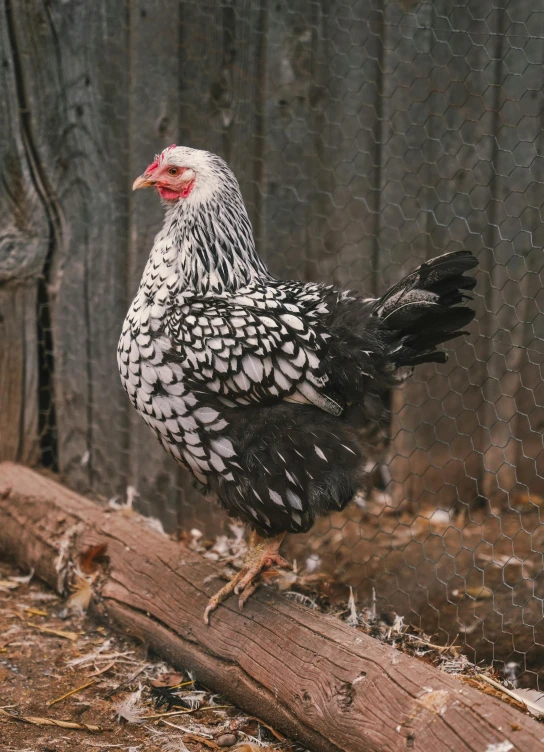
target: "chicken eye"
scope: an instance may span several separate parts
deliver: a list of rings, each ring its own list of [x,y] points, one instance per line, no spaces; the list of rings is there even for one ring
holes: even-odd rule
[[[172,176],[176,176],[178,173],[178,168],[174,167],[172,167],[168,169],[168,174]]]

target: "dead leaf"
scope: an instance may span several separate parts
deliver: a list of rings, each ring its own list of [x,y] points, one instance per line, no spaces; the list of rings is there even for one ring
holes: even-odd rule
[[[9,591],[13,590],[19,587],[21,583],[14,582],[10,580],[0,580],[0,590]]]
[[[31,569],[30,573],[28,575],[24,576],[12,576],[8,579],[19,584],[28,584],[31,580],[34,575],[34,569]]]
[[[476,600],[482,600],[490,598],[494,595],[488,588],[482,587],[474,587],[472,588],[465,588],[464,593]]]
[[[154,687],[169,687],[169,688],[177,686],[183,682],[184,682],[184,676],[181,674],[172,672],[168,672],[159,675],[156,679],[152,679],[148,682]]]
[[[57,630],[45,627],[28,622],[28,626],[32,627],[43,633],[49,634],[73,641],[76,641],[79,637],[85,633],[66,632],[66,631]]]
[[[214,750],[220,749],[219,745],[214,742],[213,741],[199,735],[188,732],[184,732],[184,739],[188,739],[199,743],[211,749],[216,749]],[[260,749],[259,752],[263,752]]]
[[[10,719],[38,726],[53,726],[65,729],[82,730],[86,730],[92,732],[100,732],[104,729],[100,727],[92,724],[79,723],[48,718],[29,716],[18,716],[0,709],[0,713],[10,718]]]
[[[48,616],[48,613],[42,610],[36,609],[29,607],[25,607],[24,611],[25,610],[27,614],[35,615],[40,616],[44,616],[44,617]]]
[[[82,614],[86,611],[90,603],[92,596],[92,590],[91,583],[85,579],[78,576],[73,586],[74,592],[69,597],[66,602],[66,609],[71,612]]]

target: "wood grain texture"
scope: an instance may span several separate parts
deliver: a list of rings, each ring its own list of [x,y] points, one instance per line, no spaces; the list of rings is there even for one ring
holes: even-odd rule
[[[62,593],[68,589],[67,574],[85,546],[107,542],[108,567],[95,594],[95,609],[105,618],[112,620],[125,632],[135,633],[173,664],[193,671],[199,680],[316,752],[383,752],[403,749],[477,751],[511,740],[513,750],[534,749],[541,744],[542,726],[510,707],[463,685],[458,679],[442,673],[330,617],[315,614],[270,591],[260,591],[242,613],[229,601],[214,614],[209,628],[202,621],[203,607],[217,583],[208,584],[219,569],[176,543],[122,515],[112,513],[41,475],[8,462],[0,465],[0,552],[15,559],[20,566],[35,568],[39,576]],[[61,546],[65,556],[62,568],[57,567]]]
[[[12,7],[4,2],[0,6],[0,46],[3,51],[3,63],[0,69],[2,104],[0,111],[0,215],[2,219],[0,227],[0,282],[28,278],[35,278],[41,274],[47,254],[50,240],[47,211],[44,205],[42,188],[35,168],[33,148],[25,114],[27,102],[20,75],[20,52],[15,34]]]
[[[38,415],[38,350],[36,338],[37,330],[36,316],[37,308],[37,284],[32,282],[25,284],[7,283],[0,286],[0,460],[15,460],[29,464],[35,464],[39,458]]]
[[[319,170],[318,147],[319,92],[314,80],[320,16],[318,5],[310,0],[282,0],[269,5],[267,15],[263,91],[263,128],[262,217],[260,243],[260,252],[273,274],[292,278],[316,280],[318,272],[315,262],[311,257],[310,240],[308,234],[312,220],[311,202],[315,191],[315,181]]]
[[[151,3],[141,0],[132,0],[130,7],[131,76],[129,133],[130,137],[130,179],[135,180],[153,160],[154,155],[178,140],[178,116],[180,104],[176,95],[179,73],[176,65],[164,65],[164,60],[177,61],[179,54],[179,14],[176,5],[164,0]],[[168,532],[183,524],[180,518],[180,494],[184,480],[181,468],[165,451],[127,399],[126,404],[129,411],[128,482],[137,492],[134,503],[137,509],[148,516],[159,518]],[[128,270],[128,300],[132,300],[136,292],[156,234],[162,225],[164,210],[155,191],[139,191],[131,194]],[[187,485],[191,481],[187,473]]]
[[[481,329],[488,342],[487,379],[483,387],[486,401],[481,418],[487,431],[482,484],[488,495],[507,507],[509,500],[544,493],[544,484],[537,470],[537,459],[542,447],[537,426],[537,371],[544,360],[538,342],[544,333],[542,325],[543,318],[535,299],[540,291],[539,274],[544,266],[541,247],[542,231],[535,206],[541,206],[542,157],[544,153],[544,143],[537,111],[541,106],[541,92],[526,90],[522,96],[519,86],[520,74],[530,87],[535,72],[534,63],[544,56],[544,40],[540,38],[529,39],[533,32],[531,23],[521,32],[521,44],[518,36],[512,33],[511,20],[505,10],[497,12],[496,26],[500,31],[492,54],[495,78],[493,94],[494,130],[493,179],[489,186],[492,198],[486,210],[489,214],[489,258],[487,270],[490,285]],[[516,3],[516,20],[529,19],[534,5],[526,0]]]
[[[376,284],[380,291],[386,289],[428,258],[428,236],[425,231],[432,189],[427,186],[427,175],[422,173],[424,162],[422,148],[425,138],[424,124],[429,104],[424,104],[430,92],[429,78],[432,66],[429,56],[431,36],[429,14],[432,10],[430,5],[417,6],[421,23],[415,23],[412,5],[394,0],[387,0],[384,5],[383,48],[383,96],[380,140],[379,207],[376,228]],[[429,396],[422,393],[421,384],[410,381],[405,387],[392,392],[391,448],[389,454],[389,469],[391,480],[388,490],[396,507],[417,500],[418,494],[414,490],[414,479],[411,472],[417,449],[428,451],[433,442],[428,437],[417,447],[415,431],[426,432],[421,417],[421,404]],[[422,474],[428,466],[428,457],[422,457],[415,469]],[[422,371],[420,367],[415,375],[418,382]],[[419,127],[411,122],[417,118]],[[432,372],[434,367],[422,366]]]
[[[181,0],[179,5],[178,48],[175,54],[179,62],[178,79],[176,86],[177,102],[178,144],[208,150],[227,158],[229,154],[227,133],[232,123],[233,94],[232,89],[232,59],[235,54],[235,43],[232,35],[227,38],[224,26],[225,13],[233,14],[233,8],[224,9],[215,2],[194,3],[189,0]],[[176,513],[181,526],[186,530],[194,528],[209,536],[214,536],[223,530],[227,523],[227,517],[221,510],[213,508],[194,487],[192,476],[181,468],[178,473],[181,492],[178,496]]]
[[[11,4],[21,81],[28,101],[27,126],[42,182],[52,232],[48,288],[55,357],[55,402],[57,408],[60,468],[72,484],[84,489],[95,488],[108,496],[126,486],[126,405],[115,363],[116,344],[126,307],[125,288],[128,202],[126,159],[126,100],[128,89],[128,44],[124,2],[72,3],[31,1]]]
[[[33,464],[39,460],[39,434],[38,395],[39,381],[37,292],[50,248],[52,230],[48,209],[47,191],[42,181],[27,114],[27,99],[21,76],[19,43],[16,35],[12,6],[5,2],[0,5],[0,46],[4,52],[0,73],[2,104],[0,113],[0,268],[0,458],[17,460]]]
[[[434,118],[434,136],[441,145],[442,155],[438,168],[433,168],[437,178],[437,193],[440,204],[431,234],[432,240],[451,250],[467,248],[479,259],[478,280],[472,303],[476,316],[470,330],[476,335],[448,345],[450,362],[437,368],[437,375],[447,381],[450,390],[447,395],[440,393],[435,379],[431,392],[435,400],[434,409],[444,403],[447,417],[438,428],[438,438],[443,442],[439,460],[441,472],[450,490],[449,497],[462,512],[480,518],[488,513],[487,500],[492,494],[492,489],[485,479],[485,454],[489,447],[489,422],[484,413],[489,409],[482,397],[487,389],[489,398],[494,402],[494,386],[488,379],[488,366],[494,348],[486,332],[486,319],[490,296],[490,270],[494,265],[492,249],[496,241],[489,191],[492,183],[496,150],[494,138],[497,120],[496,88],[490,84],[497,72],[495,59],[501,54],[499,48],[502,42],[499,14],[489,14],[485,0],[479,0],[469,9],[463,9],[456,22],[468,28],[472,36],[441,31],[436,34],[441,65],[440,73],[431,77],[441,93],[440,106],[446,108]],[[442,30],[451,9],[445,1],[436,6],[435,25]],[[475,39],[481,40],[477,46],[468,43]]]
[[[371,296],[376,292],[375,265],[375,237],[378,219],[380,178],[380,138],[382,94],[383,18],[379,2],[358,3],[355,14],[348,5],[341,7],[332,1],[321,4],[321,13],[315,57],[315,79],[319,92],[316,105],[320,117],[316,119],[316,136],[318,164],[309,228],[311,255],[317,265],[319,278]]]
[[[477,21],[485,2],[457,9],[453,26],[447,22],[452,7],[442,2],[417,6],[392,0],[385,5],[384,107],[378,264],[384,287],[407,273],[414,264],[448,251],[470,249],[485,262],[483,246],[488,221],[485,212],[478,209],[477,193],[493,161],[493,140],[484,135],[490,121],[486,111],[492,86],[488,66],[492,52],[487,45],[473,43],[468,35],[452,29],[467,28],[479,39],[496,39],[493,19]],[[486,376],[486,357],[478,357],[473,336],[446,344],[449,360],[445,365],[427,364],[418,368],[401,392],[394,394],[392,434],[392,493],[398,505],[407,499],[422,508],[435,506],[445,510],[478,502],[483,464],[483,446],[474,451],[473,436],[483,436],[477,413]],[[474,305],[478,322],[485,316],[486,299],[484,273],[479,275]],[[473,324],[468,331],[477,333],[479,324]]]
[[[228,117],[230,121],[225,128],[225,139],[226,159],[238,180],[253,228],[257,244],[261,246],[262,180],[263,125],[263,86],[262,75],[266,43],[265,4],[251,0],[239,0],[231,6],[223,6],[222,13],[223,53],[222,74],[226,83],[225,95],[229,98]]]
[[[494,276],[502,274],[496,267],[494,248],[499,241],[497,222],[497,191],[504,190],[504,181],[496,175],[502,159],[498,154],[496,137],[500,126],[500,88],[489,83],[499,83],[501,76],[504,36],[508,21],[504,9],[489,15],[485,0],[475,4],[471,29],[481,40],[480,48],[470,51],[468,62],[476,67],[476,73],[468,79],[470,96],[466,105],[471,120],[463,124],[459,134],[475,148],[476,157],[469,171],[465,172],[468,196],[460,197],[465,209],[467,228],[471,228],[480,247],[478,255],[480,273],[474,303],[476,313],[474,327],[478,337],[475,343],[463,343],[459,355],[462,363],[470,355],[473,363],[465,373],[466,396],[463,401],[472,412],[472,416],[465,416],[463,430],[470,424],[473,450],[464,459],[467,475],[475,481],[476,493],[473,499],[472,508],[480,506],[479,514],[486,513],[487,500],[493,497],[496,490],[495,476],[486,468],[493,454],[491,428],[495,422],[495,404],[500,394],[499,382],[494,378],[492,361],[495,348],[494,337],[497,331],[496,318],[489,312],[495,307]],[[446,6],[442,5],[442,16],[448,12]],[[495,440],[499,439],[499,432],[495,431]]]

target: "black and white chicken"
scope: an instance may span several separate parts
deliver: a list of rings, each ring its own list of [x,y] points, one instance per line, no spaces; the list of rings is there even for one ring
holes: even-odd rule
[[[418,363],[447,360],[435,347],[459,335],[475,314],[461,303],[476,280],[463,274],[478,264],[473,256],[462,250],[426,262],[377,299],[368,299],[321,284],[273,279],[256,252],[252,230],[236,178],[222,158],[201,150],[172,146],[164,150],[134,183],[133,190],[154,185],[165,207],[164,225],[157,235],[136,296],[125,319],[117,353],[122,382],[132,402],[163,445],[230,514],[253,527],[252,543],[243,569],[211,599],[204,617],[233,591],[239,595],[240,607],[254,591],[261,571],[273,565],[287,566],[278,549],[286,533],[308,532],[317,517],[345,507],[361,482],[366,459],[362,429],[372,428],[386,417],[383,395]]]

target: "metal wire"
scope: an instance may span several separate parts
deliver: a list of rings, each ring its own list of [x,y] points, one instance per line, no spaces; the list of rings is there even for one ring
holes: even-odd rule
[[[275,275],[333,282],[374,296],[426,258],[463,247],[477,254],[480,264],[474,304],[478,313],[467,338],[447,344],[448,364],[419,366],[411,382],[391,396],[391,418],[367,483],[351,506],[320,521],[309,535],[291,540],[289,552],[304,566],[325,573],[344,595],[350,585],[365,606],[376,596],[379,606],[394,611],[445,644],[458,636],[474,661],[491,661],[521,685],[543,687],[544,629],[544,535],[540,512],[544,501],[543,405],[544,317],[544,133],[544,4],[517,0],[466,0],[425,2],[382,0],[233,2],[181,2],[174,18],[171,3],[147,3],[144,16],[135,12],[131,34],[162,35],[154,63],[179,88],[169,92],[158,81],[156,99],[151,98],[150,138],[134,135],[128,176],[144,158],[172,141],[223,153],[238,175],[263,256]],[[95,424],[90,406],[89,435],[78,456],[82,466],[93,461],[97,434],[104,458],[123,438],[126,461],[122,490],[112,489],[111,478],[92,476],[88,488],[107,497],[130,495],[144,512],[160,517],[167,528],[199,528],[210,536],[220,529],[217,510],[199,498],[178,470],[149,445],[129,412],[120,435]],[[147,200],[132,207],[131,229],[145,227],[146,241],[127,261],[131,276],[123,293],[130,299],[160,217]],[[49,419],[64,397],[43,401],[42,434],[51,439],[57,429]],[[81,487],[81,472],[55,455],[69,482]],[[79,379],[82,362],[66,352],[61,365]],[[53,446],[42,447],[50,465]]]

